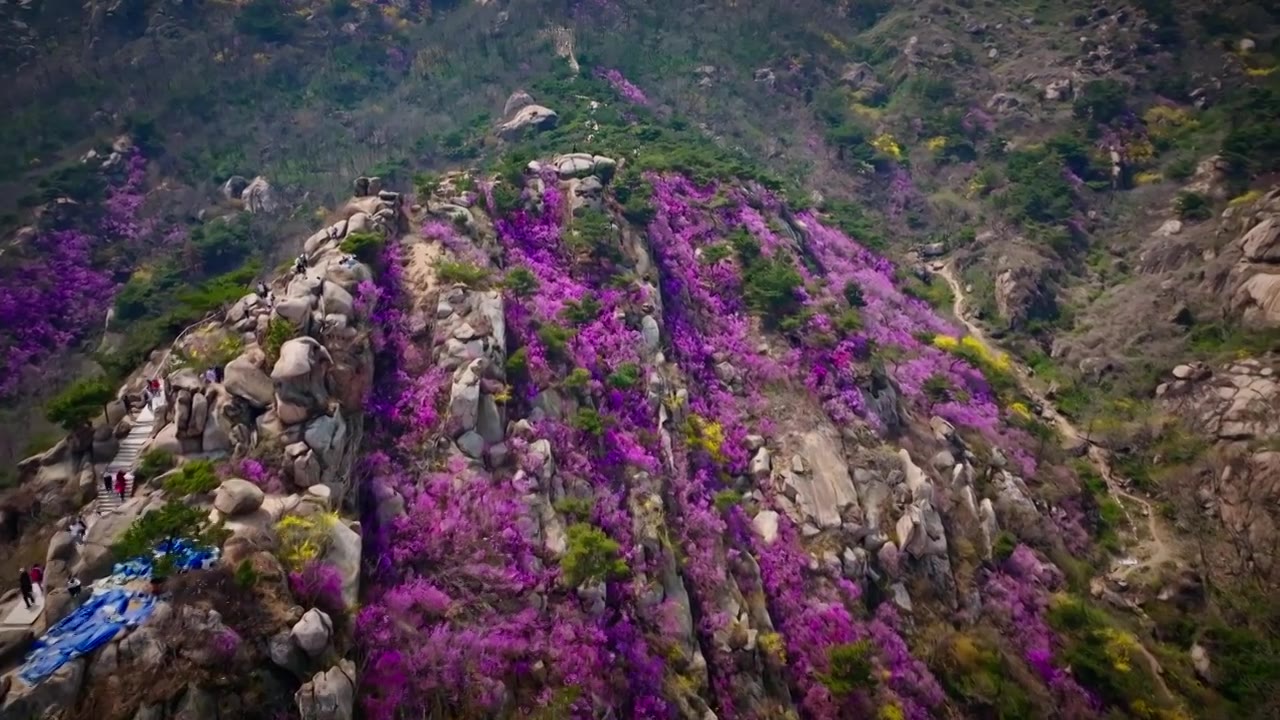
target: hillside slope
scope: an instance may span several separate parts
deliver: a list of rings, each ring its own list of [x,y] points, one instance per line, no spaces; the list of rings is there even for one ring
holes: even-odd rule
[[[6,83],[14,98],[0,157],[5,243],[0,260],[0,391],[6,399],[6,561],[15,566],[64,552],[49,534],[80,507],[132,422],[119,416],[152,374],[188,393],[150,441],[180,463],[218,461],[209,488],[153,481],[138,514],[180,494],[199,507],[248,481],[265,491],[265,515],[226,524],[223,574],[180,584],[179,603],[201,603],[201,586],[248,648],[221,678],[198,658],[173,666],[145,699],[93,680],[57,701],[72,717],[183,713],[199,691],[317,718],[320,694],[368,717],[1270,717],[1280,684],[1276,611],[1280,408],[1280,204],[1280,110],[1274,9],[1263,3],[849,3],[483,2],[174,4],[4,4]],[[279,649],[290,602],[325,610],[332,640],[307,664]],[[283,344],[313,342],[308,379],[276,377]],[[253,378],[247,385],[193,384],[181,367],[236,368]],[[297,521],[334,534],[297,547]],[[246,561],[269,582],[233,586]],[[272,299],[247,294],[259,280],[275,287]]]

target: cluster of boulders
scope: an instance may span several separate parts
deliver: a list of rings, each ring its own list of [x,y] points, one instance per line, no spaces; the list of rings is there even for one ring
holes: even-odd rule
[[[1190,418],[1197,430],[1223,440],[1246,440],[1280,434],[1280,367],[1274,359],[1245,359],[1230,364],[1215,371],[1203,363],[1180,364],[1172,370],[1170,378],[1157,387],[1156,395],[1161,404]]]
[[[1228,225],[1242,233],[1235,244],[1242,256],[1233,271],[1235,290],[1231,300],[1233,310],[1241,313],[1245,321],[1261,325],[1280,326],[1280,186],[1272,190],[1249,206],[1229,209]]]
[[[448,416],[451,433],[459,450],[470,459],[487,461],[492,468],[504,464],[509,451],[505,442],[506,422],[505,402],[509,393],[506,384],[506,335],[503,299],[500,292],[492,290],[473,291],[463,285],[456,285],[440,293],[437,305],[434,333],[438,367],[452,374]]]
[[[239,200],[247,211],[253,214],[273,214],[282,208],[282,204],[276,196],[275,192],[269,181],[264,176],[258,175],[251,181],[242,176],[236,175],[229,178],[222,184],[221,191],[223,196],[229,200]]]
[[[532,134],[552,129],[558,124],[559,116],[554,110],[534,103],[533,97],[523,91],[517,91],[507,101],[504,108],[504,119],[497,128],[497,135],[504,140],[513,141]]]

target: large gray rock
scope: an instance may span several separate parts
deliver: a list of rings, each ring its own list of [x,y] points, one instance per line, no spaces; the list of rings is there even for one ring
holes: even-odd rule
[[[269,407],[274,399],[274,391],[272,380],[261,367],[265,357],[262,351],[255,348],[250,350],[228,363],[224,370],[223,386],[230,394],[243,399],[258,409]]]
[[[858,508],[858,498],[846,464],[841,453],[839,439],[832,428],[826,426],[801,435],[801,454],[804,460],[799,469],[793,465],[792,470],[784,474],[785,481],[796,493],[797,507],[806,520],[821,528],[839,527],[842,523],[842,513],[848,508]]]
[[[222,482],[216,492],[213,503],[215,508],[226,517],[234,517],[252,513],[262,506],[265,495],[262,489],[250,482],[239,478],[230,478]]]
[[[1241,239],[1241,246],[1246,259],[1253,262],[1260,262],[1275,263],[1280,262],[1280,218],[1268,217],[1251,229]]]
[[[558,122],[558,114],[550,109],[536,104],[532,104],[521,108],[512,118],[498,127],[498,137],[509,141],[518,139],[526,135],[551,129],[555,127]]]
[[[273,213],[280,209],[280,204],[276,197],[272,187],[265,177],[259,175],[242,191],[241,196],[247,210],[254,214],[268,214]]]
[[[779,523],[779,517],[778,513],[772,510],[761,510],[752,520],[752,526],[755,533],[760,536],[766,545],[771,545],[777,538]]]
[[[343,579],[342,590],[344,603],[349,607],[354,607],[358,600],[362,542],[359,522],[354,522],[349,526],[342,522],[335,522],[330,530],[328,545],[322,560],[335,568]]]
[[[24,720],[54,716],[63,711],[70,711],[77,699],[86,677],[85,667],[87,662],[85,658],[78,658],[65,664],[44,681],[34,686],[25,686],[11,689],[0,709],[0,720]]]
[[[459,373],[450,390],[449,417],[459,433],[475,429],[479,416],[481,370],[485,362],[482,358],[478,358]]]
[[[314,658],[322,656],[328,648],[333,636],[333,625],[329,616],[321,610],[314,608],[307,611],[291,630],[290,635],[293,642],[308,655]]]
[[[7,667],[21,659],[34,642],[35,637],[33,632],[28,629],[7,629],[0,632],[0,666]]]
[[[349,659],[342,659],[339,664],[326,671],[317,673],[296,692],[295,699],[302,720],[352,720],[355,694],[355,666]]]

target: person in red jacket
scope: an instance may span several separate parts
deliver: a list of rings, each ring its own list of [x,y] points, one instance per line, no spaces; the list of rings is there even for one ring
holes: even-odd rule
[[[43,570],[40,565],[33,565],[29,573],[30,578],[33,585],[38,592],[40,596],[43,596]]]
[[[115,484],[115,490],[119,497],[121,502],[123,503],[125,499],[126,487],[125,473],[122,471],[117,474]]]

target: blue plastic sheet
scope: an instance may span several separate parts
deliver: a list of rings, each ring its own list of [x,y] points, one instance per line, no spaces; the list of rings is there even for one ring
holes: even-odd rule
[[[90,596],[82,606],[58,623],[36,642],[19,674],[24,682],[33,685],[50,676],[66,663],[91,652],[114,638],[121,628],[135,626],[147,618],[154,609],[155,599],[150,593],[129,591],[113,587]]]
[[[154,559],[140,557],[114,565],[113,572],[79,608],[51,628],[35,643],[19,673],[20,678],[31,686],[47,678],[69,661],[90,653],[113,639],[122,628],[133,628],[149,617],[157,600],[151,593],[126,590],[115,586],[150,577]],[[218,549],[199,546],[181,539],[170,544],[167,540],[157,547],[156,557],[172,554],[176,571],[210,568],[218,560]]]

